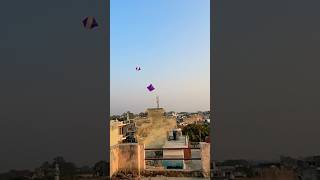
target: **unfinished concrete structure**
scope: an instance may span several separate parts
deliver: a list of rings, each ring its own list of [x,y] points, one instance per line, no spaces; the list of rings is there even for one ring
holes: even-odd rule
[[[124,122],[116,120],[110,120],[110,146],[112,146],[122,142],[123,139],[125,139],[124,132],[124,128],[126,125]]]
[[[166,111],[162,108],[148,108],[146,111],[147,114],[149,119],[153,122],[157,121],[158,120],[163,120],[165,112]]]
[[[146,110],[147,116],[147,118],[142,118],[144,119],[137,120],[137,124],[136,139],[137,139],[139,143],[143,143],[147,147],[162,147],[164,144],[167,138],[167,131],[172,130],[170,129],[176,128],[176,122],[175,118],[168,118],[164,116],[165,110],[162,108],[150,108]]]

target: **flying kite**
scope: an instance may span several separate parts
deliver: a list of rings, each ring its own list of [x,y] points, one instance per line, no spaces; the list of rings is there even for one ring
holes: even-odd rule
[[[137,71],[140,71],[141,69],[138,65],[136,68]]]
[[[94,17],[91,17],[89,16],[87,17],[82,21],[83,25],[86,29],[90,29],[90,30],[96,27],[98,27],[98,25]]]
[[[147,88],[149,91],[150,92],[154,90],[155,89],[153,85],[151,83],[148,87],[147,85]]]

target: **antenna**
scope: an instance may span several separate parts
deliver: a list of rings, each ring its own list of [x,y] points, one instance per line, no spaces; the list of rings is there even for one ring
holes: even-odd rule
[[[156,99],[157,107],[159,110],[159,96],[157,94]]]

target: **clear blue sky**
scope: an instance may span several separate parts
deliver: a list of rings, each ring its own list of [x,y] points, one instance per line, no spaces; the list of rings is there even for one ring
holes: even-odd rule
[[[111,48],[110,53],[111,68],[110,81],[111,114],[119,114],[128,110],[134,112],[141,112],[150,107],[156,107],[155,98],[158,94],[160,98],[160,106],[167,110],[180,111],[187,111],[210,110],[210,0],[111,0],[110,41]],[[157,88],[152,92],[148,92],[146,87],[150,82]],[[139,72],[134,69],[137,65],[143,69]]]

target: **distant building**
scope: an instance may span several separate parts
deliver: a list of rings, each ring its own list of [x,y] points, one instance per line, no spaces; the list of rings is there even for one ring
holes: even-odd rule
[[[188,125],[189,124],[185,122],[182,122],[178,124],[183,127]]]
[[[186,124],[191,124],[203,122],[204,121],[204,117],[202,115],[194,114],[192,115],[191,115],[188,117],[184,118],[183,122],[188,123]]]
[[[128,111],[126,114],[128,116],[126,118],[128,122],[129,120],[134,118],[134,114]]]
[[[125,128],[126,124],[124,122],[116,120],[111,120],[110,123],[110,146],[112,146],[118,144],[122,142],[122,140],[126,139],[125,136]]]
[[[177,118],[178,117],[177,113],[173,112],[175,111],[171,111],[166,113],[165,112],[166,116],[170,117],[174,117]]]

